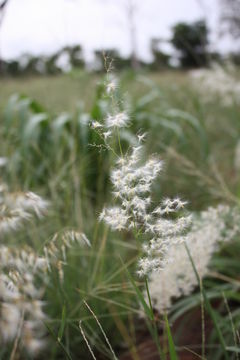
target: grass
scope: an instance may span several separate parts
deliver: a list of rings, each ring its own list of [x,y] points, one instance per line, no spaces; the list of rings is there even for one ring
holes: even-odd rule
[[[24,94],[33,98],[44,106],[49,112],[56,113],[70,111],[75,111],[76,105],[82,101],[85,103],[88,108],[90,107],[94,96],[94,87],[97,80],[97,76],[91,76],[86,73],[81,73],[75,76],[61,75],[56,77],[52,76],[53,77],[42,76],[19,78],[6,78],[1,79],[0,102],[0,108],[3,109],[9,97],[14,93]]]
[[[37,76],[13,78],[1,78],[0,97],[0,108],[3,110],[10,96],[14,93],[24,94],[31,97],[40,103],[50,112],[54,114],[62,112],[75,112],[77,104],[83,102],[88,110],[90,109],[94,100],[96,83],[101,79],[101,75],[95,75],[85,72],[75,72],[71,75],[45,76]],[[173,82],[181,83],[185,84],[186,78],[184,74],[177,72],[176,73],[168,72],[168,73],[149,75],[148,79],[157,83],[158,84],[171,89],[173,87]],[[137,98],[145,93],[148,86],[144,84],[140,87],[131,80],[131,76],[126,76],[127,80],[123,89],[134,95]]]
[[[41,252],[44,244],[57,230],[67,228],[83,229],[93,243],[91,249],[73,249],[68,256],[64,284],[60,284],[56,273],[46,293],[47,302],[46,307],[49,318],[48,326],[54,340],[44,354],[51,359],[75,358],[89,359],[90,354],[78,326],[79,320],[91,347],[100,359],[112,358],[112,353],[101,330],[89,308],[93,310],[116,353],[121,354],[128,350],[133,359],[141,359],[137,349],[141,332],[148,338],[147,327],[139,317],[142,312],[139,302],[146,307],[151,316],[156,317],[152,309],[147,307],[139,292],[145,285],[132,279],[135,275],[138,245],[131,234],[110,234],[107,229],[96,221],[96,216],[108,199],[109,187],[108,175],[111,158],[105,152],[99,153],[96,148],[88,147],[89,143],[102,144],[86,124],[91,119],[104,120],[109,104],[102,98],[102,76],[83,73],[54,77],[42,77],[11,79],[1,79],[0,96],[1,121],[0,136],[2,155],[11,158],[10,167],[2,174],[2,178],[12,189],[29,189],[35,191],[51,201],[52,207],[48,217],[42,223],[36,223],[18,234],[17,244],[28,244]],[[240,135],[240,114],[236,103],[226,107],[216,95],[207,104],[192,85],[186,73],[167,72],[152,74],[138,74],[126,73],[121,75],[121,89],[132,120],[132,126],[121,139],[124,149],[131,141],[131,131],[135,133],[142,129],[149,133],[146,145],[147,153],[160,153],[166,164],[161,184],[154,188],[154,197],[181,195],[190,202],[189,209],[196,211],[221,202],[237,205],[239,198],[240,175],[234,166],[235,148]],[[234,243],[224,248],[212,261],[212,268],[215,275],[206,280],[204,287],[204,296],[217,302],[214,320],[219,324],[218,328],[227,344],[228,358],[234,359],[238,350],[233,340],[232,325],[229,321],[229,312],[224,311],[224,302],[228,301],[234,326],[238,329],[240,323],[239,300],[239,238]],[[165,328],[170,349],[171,360],[177,358],[174,338],[176,334],[170,330],[171,322],[201,305],[201,295],[198,289],[194,294],[176,302],[169,316],[157,323],[157,330]],[[213,328],[211,338],[207,339],[206,350],[212,360],[222,359],[223,352]],[[15,92],[26,96],[13,99],[7,107],[8,98]],[[211,344],[218,344],[216,351],[211,352]],[[3,359],[7,352],[4,348],[0,353]],[[153,321],[152,332],[156,329]],[[225,299],[221,298],[224,290]],[[201,333],[201,322],[198,329]],[[16,242],[15,238],[9,241]]]
[[[191,198],[194,208],[204,205],[215,190],[216,185],[219,189],[219,196],[222,191],[219,179],[214,179],[216,171],[212,167],[210,158],[214,155],[214,162],[220,174],[225,176],[224,180],[235,192],[237,184],[236,174],[232,171],[234,154],[240,128],[239,115],[236,105],[227,108],[221,105],[220,99],[216,97],[213,101],[207,104],[202,102],[198,93],[189,86],[189,78],[183,73],[174,73],[152,74],[148,76],[141,75],[136,79],[132,74],[125,74],[122,78],[122,91],[127,94],[129,105],[133,110],[132,116],[137,122],[135,129],[148,129],[150,135],[148,143],[154,151],[164,153],[165,162],[170,164],[166,171],[170,180],[176,175],[171,173],[171,168],[174,168],[174,172],[187,172],[187,178],[183,173],[175,182],[176,191],[189,198],[189,175],[191,179],[191,186],[195,188]],[[96,97],[95,87],[101,77],[88,74],[81,73],[70,76],[65,75],[57,77],[44,78],[8,79],[1,80],[2,85],[0,91],[0,106],[2,110],[11,93],[18,93],[27,95],[38,101],[51,116],[64,112],[76,113],[76,104],[79,104],[80,112],[91,111],[94,118],[99,115],[94,108]],[[176,109],[184,112],[171,115],[168,109]],[[182,158],[188,152],[187,161]],[[221,196],[228,197],[224,191]],[[201,172],[200,180],[197,172]],[[182,185],[186,181],[186,188]],[[218,126],[216,132],[216,122]],[[175,151],[166,151],[170,149]]]

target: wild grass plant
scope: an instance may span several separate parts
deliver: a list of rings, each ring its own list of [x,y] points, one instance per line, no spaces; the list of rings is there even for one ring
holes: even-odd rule
[[[158,83],[143,75],[129,77],[125,74],[118,82],[109,72],[97,87],[96,96],[91,111],[86,111],[82,105],[75,112],[56,115],[28,97],[18,95],[11,98],[4,112],[1,129],[3,163],[2,180],[9,184],[8,197],[22,189],[28,194],[29,189],[43,196],[48,202],[48,213],[40,221],[31,217],[30,222],[3,236],[1,242],[8,247],[14,246],[14,259],[18,259],[20,250],[26,247],[45,263],[43,287],[41,273],[37,273],[36,285],[44,313],[35,341],[40,335],[43,345],[31,352],[24,346],[23,315],[15,317],[10,342],[2,337],[1,358],[15,358],[20,352],[22,357],[85,359],[94,357],[98,359],[121,358],[127,352],[132,359],[142,359],[139,347],[147,339],[153,339],[149,350],[154,358],[164,358],[169,355],[171,359],[181,358],[184,345],[193,358],[221,359],[225,358],[234,359],[238,357],[239,301],[239,275],[238,207],[239,175],[237,171],[236,148],[239,138],[239,115],[234,103],[221,105],[214,98],[205,104],[186,80],[173,85]],[[197,323],[200,340],[192,346],[179,340],[186,318],[189,323]],[[121,96],[121,88],[138,88],[137,84],[142,84],[145,93]],[[193,309],[200,309],[202,316],[197,320]],[[3,271],[9,276],[9,265]],[[1,201],[4,210],[6,198]],[[178,320],[182,326],[174,327]],[[216,129],[215,116],[219,121]]]

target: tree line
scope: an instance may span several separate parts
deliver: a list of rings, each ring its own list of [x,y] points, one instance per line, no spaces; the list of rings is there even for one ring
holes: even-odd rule
[[[171,44],[173,49],[172,55],[168,54],[161,49],[166,41],[162,39],[156,38],[151,40],[151,50],[153,60],[149,63],[143,62],[136,57],[133,63],[131,56],[127,58],[122,57],[119,52],[115,49],[96,50],[94,54],[95,59],[92,65],[92,70],[97,71],[104,71],[104,64],[103,53],[108,57],[114,59],[114,67],[118,70],[143,67],[153,71],[176,67],[187,69],[202,67],[207,67],[212,60],[217,61],[221,61],[221,54],[209,51],[209,30],[204,20],[199,20],[191,23],[181,22],[173,26],[171,38],[167,42]],[[50,56],[40,56],[24,55],[17,59],[9,61],[1,60],[0,67],[0,73],[2,74],[15,76],[19,75],[36,74],[48,74],[53,75],[69,71],[73,69],[84,69],[89,67],[84,58],[82,48],[79,44],[74,46],[66,46]],[[240,63],[240,53],[230,54],[231,59],[238,64]],[[237,26],[234,21],[235,26],[231,23],[234,29],[234,35],[236,32]],[[229,20],[229,15],[225,19],[227,24]]]

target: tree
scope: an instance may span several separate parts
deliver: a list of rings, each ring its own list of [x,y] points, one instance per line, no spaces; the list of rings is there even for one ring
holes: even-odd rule
[[[18,61],[16,60],[11,60],[13,61],[9,61],[6,66],[7,67],[6,71],[8,75],[10,75],[14,77],[20,75],[21,73],[20,65]]]
[[[170,66],[169,65],[170,55],[167,54],[162,51],[160,47],[160,44],[163,42],[162,39],[157,38],[153,38],[152,40],[151,38],[151,51],[154,59],[150,67],[151,67],[152,70],[160,70],[165,69]]]
[[[61,73],[61,69],[57,66],[57,60],[59,56],[59,52],[58,52],[48,57],[48,58],[45,63],[46,69],[47,74],[51,75],[55,75]]]
[[[85,64],[84,61],[82,51],[82,47],[79,45],[76,45],[72,46],[67,46],[62,49],[59,53],[59,56],[64,53],[68,54],[69,56],[70,65],[74,68],[83,68]]]
[[[208,54],[207,50],[208,40],[208,29],[205,21],[201,20],[189,24],[181,22],[175,25],[172,30],[173,34],[171,42],[178,52],[179,54],[179,59],[182,67],[195,67],[206,66],[208,62]]]
[[[221,20],[223,25],[225,25],[225,29],[223,30],[227,30],[234,38],[238,38],[240,35],[240,0],[220,0],[221,8]]]

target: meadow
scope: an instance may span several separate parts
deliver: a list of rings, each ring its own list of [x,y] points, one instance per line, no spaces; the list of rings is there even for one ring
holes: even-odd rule
[[[22,226],[1,233],[1,245],[15,250],[20,249],[53,259],[45,277],[34,270],[34,284],[39,289],[45,288],[38,297],[44,316],[38,317],[41,321],[40,339],[32,339],[34,331],[22,336],[25,321],[37,325],[33,314],[27,313],[26,307],[17,321],[12,319],[18,331],[4,335],[4,328],[10,328],[11,322],[0,310],[1,338],[0,359],[11,359],[130,359],[238,359],[240,351],[238,330],[240,323],[239,301],[240,247],[239,235],[240,157],[240,114],[237,93],[226,91],[210,91],[203,87],[201,81],[191,78],[188,72],[169,71],[160,73],[128,72],[121,73],[112,97],[111,79],[104,75],[79,72],[54,77],[4,78],[0,80],[0,103],[1,183],[7,185],[7,189],[1,187],[1,210],[0,229],[5,219],[5,211],[10,202],[4,202],[12,193],[15,203],[19,193],[32,191],[47,201],[45,210],[38,216],[25,217]],[[194,221],[189,236],[189,249],[171,250],[173,263],[154,275],[155,264],[146,275],[144,261],[144,277],[138,276],[139,259],[145,259],[143,247],[145,233],[152,232],[131,213],[124,207],[125,224],[115,224],[109,204],[121,202],[123,198],[113,200],[112,189],[117,187],[115,178],[110,176],[116,167],[114,157],[116,152],[130,164],[127,170],[120,164],[118,168],[123,179],[140,169],[142,178],[134,178],[134,186],[151,185],[151,206],[161,203],[157,210],[164,220],[170,213],[171,223],[164,223],[170,236],[161,235],[165,243],[181,238],[176,229],[180,221],[191,215]],[[113,107],[123,114],[128,114],[127,125],[114,135],[111,124]],[[156,264],[156,255],[152,246],[147,252],[149,262]],[[141,156],[133,159],[134,149],[141,146]],[[161,258],[166,254],[161,244],[156,243]],[[1,273],[8,274],[10,265],[1,265]],[[28,293],[26,303],[33,301],[34,295]],[[33,213],[39,215],[37,205],[32,205]],[[238,85],[237,74],[233,83],[230,88]],[[158,170],[157,155],[163,162]],[[106,119],[108,124],[106,130],[101,130]],[[184,226],[183,230],[187,245],[187,230]],[[125,225],[132,217],[134,224]],[[7,301],[0,295],[1,305]],[[151,179],[147,182],[143,179],[149,175]],[[114,212],[115,221],[119,214]]]

